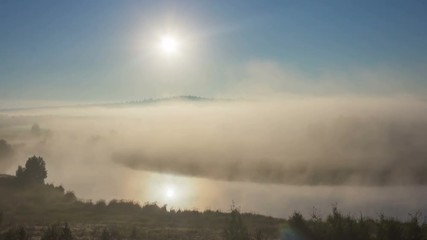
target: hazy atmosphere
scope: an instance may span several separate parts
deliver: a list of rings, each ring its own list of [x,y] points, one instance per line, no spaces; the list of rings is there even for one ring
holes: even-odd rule
[[[41,156],[46,163],[47,183],[61,185],[82,200],[89,201],[120,199],[167,204],[167,209],[228,210],[233,201],[244,211],[285,219],[296,210],[308,217],[314,211],[325,217],[336,204],[346,214],[378,217],[381,213],[401,219],[418,210],[427,215],[427,28],[426,1],[412,1],[207,1],[7,1],[0,1],[0,174],[15,175],[16,169],[32,156]]]
[[[163,102],[84,107],[53,108],[9,111],[1,116],[1,135],[6,139],[11,151],[2,150],[2,171],[11,173],[31,155],[43,156],[48,162],[49,182],[59,182],[86,199],[101,199],[122,198],[140,201],[155,201],[168,203],[171,207],[194,208],[226,208],[233,199],[249,210],[282,216],[288,214],[297,206],[301,211],[311,212],[313,207],[328,209],[335,202],[357,212],[360,208],[370,212],[390,211],[394,214],[406,214],[408,210],[417,210],[427,198],[425,192],[427,166],[425,160],[427,153],[427,118],[425,101],[403,98],[300,97],[265,100],[237,101],[211,100],[192,102],[185,99],[175,99]],[[165,193],[169,187],[176,191],[175,198],[169,198]],[[266,201],[265,193],[272,197]],[[359,195],[360,191],[367,193]]]

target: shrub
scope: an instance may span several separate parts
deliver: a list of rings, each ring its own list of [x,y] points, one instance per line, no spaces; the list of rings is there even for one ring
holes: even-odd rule
[[[42,235],[41,240],[70,240],[74,239],[72,232],[67,223],[66,223],[62,226],[59,224],[55,224],[48,226],[48,228],[44,231]]]
[[[248,231],[246,227],[243,223],[241,215],[238,209],[236,209],[233,205],[230,213],[230,217],[228,221],[228,223],[224,230],[224,239],[227,240],[250,240],[249,236]]]

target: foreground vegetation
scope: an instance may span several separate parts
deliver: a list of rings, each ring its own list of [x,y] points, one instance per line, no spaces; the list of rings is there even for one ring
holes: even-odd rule
[[[119,200],[91,202],[78,200],[74,193],[65,191],[63,187],[43,183],[47,175],[44,160],[39,157],[31,157],[24,167],[19,166],[15,176],[0,175],[0,239],[9,240],[39,239],[46,240],[95,239],[105,240],[114,239],[191,239],[260,240],[272,239],[355,240],[418,240],[427,239],[427,224],[421,220],[421,213],[413,213],[407,220],[403,221],[381,215],[376,219],[361,216],[357,217],[342,214],[337,207],[333,208],[330,214],[325,218],[313,214],[310,219],[305,219],[300,213],[296,212],[287,220],[269,217],[248,213],[240,213],[238,209],[233,206],[229,213],[207,210],[202,212],[194,210],[175,210],[152,203],[141,204],[131,201]]]

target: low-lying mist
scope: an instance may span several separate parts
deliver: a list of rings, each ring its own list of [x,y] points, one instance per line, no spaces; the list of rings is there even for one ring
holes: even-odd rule
[[[278,203],[292,200],[279,200],[279,196],[286,197],[278,189],[287,189],[289,198],[298,199],[297,206],[311,208],[315,203],[316,195],[324,197],[321,204],[331,204],[348,196],[350,189],[366,189],[371,194],[387,191],[387,195],[393,200],[392,191],[383,189],[398,188],[402,185],[410,186],[407,191],[417,192],[416,186],[423,188],[427,183],[427,106],[425,101],[411,98],[303,97],[287,97],[267,100],[227,101],[171,101],[155,104],[143,104],[39,109],[3,112],[0,116],[0,154],[0,171],[13,174],[19,164],[23,164],[29,156],[40,155],[46,160],[48,169],[48,181],[61,184],[85,198],[131,198],[143,201],[163,201],[150,196],[150,192],[141,189],[148,187],[150,174],[157,173],[173,176],[193,177],[198,186],[192,190],[206,196],[195,196],[184,202],[176,203],[177,206],[222,208],[232,199],[238,199],[245,195],[253,195],[245,205],[266,212],[273,212]],[[382,205],[369,196],[347,199],[355,206],[370,204]],[[260,191],[270,194],[276,203],[267,203],[268,207],[261,207],[263,197],[257,195]],[[208,191],[200,185],[218,186]],[[214,198],[221,198],[226,201],[215,204]],[[231,185],[224,184],[229,181],[236,182]],[[406,202],[407,206],[413,206],[413,202]],[[330,191],[335,194],[321,194]],[[391,206],[384,203],[385,209]]]

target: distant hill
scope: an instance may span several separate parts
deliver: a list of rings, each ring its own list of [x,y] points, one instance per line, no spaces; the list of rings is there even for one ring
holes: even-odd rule
[[[139,105],[141,106],[159,104],[169,103],[176,102],[200,103],[219,102],[227,101],[231,101],[230,99],[226,99],[208,98],[190,95],[186,95],[182,96],[177,96],[161,98],[149,98],[140,100],[136,100],[119,103],[111,103],[99,105],[100,106],[128,106],[130,105],[135,106]]]
[[[187,95],[183,96],[177,96],[162,98],[152,98],[134,101],[132,101],[124,103],[125,104],[145,104],[160,103],[177,101],[186,102],[208,102],[217,101],[217,99],[201,97],[197,96],[190,95]]]
[[[231,101],[231,99],[227,99],[223,98],[220,99],[216,98],[209,98],[190,95],[183,95],[179,96],[176,96],[160,98],[149,98],[138,100],[134,100],[122,102],[99,103],[93,104],[82,104],[60,105],[50,106],[28,107],[24,107],[6,108],[0,109],[0,113],[3,112],[8,112],[28,110],[48,109],[63,108],[73,108],[96,107],[117,107],[126,106],[133,105],[131,106],[139,105],[143,106],[148,105],[164,103],[173,102],[192,102],[197,103],[208,102]]]

